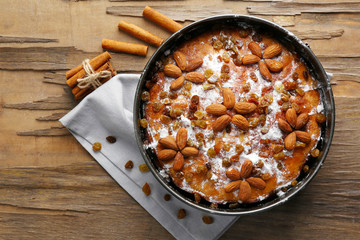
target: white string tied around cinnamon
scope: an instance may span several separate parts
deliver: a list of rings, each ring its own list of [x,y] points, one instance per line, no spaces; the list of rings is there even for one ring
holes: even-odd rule
[[[84,69],[87,75],[86,77],[78,79],[77,82],[78,82],[77,86],[81,89],[87,88],[91,86],[95,89],[100,86],[102,85],[99,79],[104,78],[111,77],[111,72],[107,70],[104,70],[100,72],[95,72],[91,66],[89,60],[90,59],[85,59],[82,63]]]

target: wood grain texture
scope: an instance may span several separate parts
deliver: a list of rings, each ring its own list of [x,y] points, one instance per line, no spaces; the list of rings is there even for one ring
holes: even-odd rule
[[[122,18],[166,39],[170,34],[140,16],[146,4],[179,21],[192,21],[215,14],[230,13],[255,15],[275,22],[288,28],[308,43],[327,71],[334,74],[331,82],[335,97],[336,111],[336,128],[332,146],[324,164],[314,179],[302,192],[286,203],[269,211],[240,218],[220,239],[280,240],[295,239],[315,239],[360,240],[360,172],[358,139],[360,135],[360,46],[357,39],[360,34],[359,0],[321,0],[317,1],[303,0],[256,0],[234,1],[210,0],[200,6],[197,0],[177,1],[163,1],[99,0],[93,1],[59,0],[27,1],[2,0],[0,4],[0,173],[0,239],[172,239],[171,235],[109,176],[57,120],[76,105],[68,87],[64,93],[65,71],[79,64],[84,58],[92,58],[102,52],[100,43],[102,38],[138,43],[144,43],[139,40],[118,31],[117,24]],[[112,53],[112,64],[119,72],[140,73],[155,49],[151,46],[147,57],[132,56],[127,54]]]
[[[214,8],[213,6],[199,5],[189,5],[191,6],[183,5],[151,5],[151,7],[174,20],[183,22],[186,21],[194,21],[208,17],[212,15],[228,14],[232,13],[232,9],[220,7]],[[106,13],[118,16],[128,16],[141,17],[144,6],[136,6],[130,5],[126,6],[124,5],[122,6],[113,6],[106,9]],[[178,9],[182,9],[182,11],[178,11]]]
[[[0,43],[43,43],[54,42],[58,42],[58,40],[56,39],[37,38],[26,37],[22,37],[6,36],[1,36],[0,34]]]
[[[262,15],[299,15],[303,13],[360,13],[360,2],[333,2],[335,3],[323,2],[318,3],[310,2],[289,2],[285,1],[283,2],[276,2],[271,4],[258,6],[248,6],[247,9],[249,14]]]

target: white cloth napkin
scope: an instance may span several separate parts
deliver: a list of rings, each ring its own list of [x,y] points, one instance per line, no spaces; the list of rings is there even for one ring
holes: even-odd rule
[[[218,239],[237,219],[237,217],[228,216],[212,215],[215,223],[207,225],[202,222],[202,217],[207,214],[183,203],[173,196],[170,201],[165,201],[164,196],[167,192],[151,173],[152,172],[143,173],[139,171],[138,166],[144,163],[135,140],[133,125],[133,102],[137,84],[139,79],[139,75],[131,74],[119,74],[105,84],[89,95],[70,112],[62,118],[60,120],[69,130],[79,142],[113,178],[124,189],[145,209],[163,226],[177,239]],[[147,181],[151,188],[151,194],[147,197],[142,191],[142,187]],[[187,216],[183,219],[177,219],[177,213],[180,208],[186,209]],[[101,142],[103,148],[98,152],[94,152],[91,145],[95,142]],[[123,167],[128,160],[134,161],[134,169],[128,170]],[[115,136],[117,140],[115,144],[111,144],[106,141],[106,136]]]

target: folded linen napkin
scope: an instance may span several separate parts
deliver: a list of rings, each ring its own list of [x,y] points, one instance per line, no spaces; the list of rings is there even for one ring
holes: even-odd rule
[[[207,214],[201,211],[191,207],[174,197],[169,201],[164,201],[164,195],[168,192],[155,178],[150,172],[143,173],[138,170],[138,166],[144,163],[136,142],[133,127],[133,102],[137,85],[140,75],[134,74],[119,74],[89,95],[70,112],[62,118],[60,120],[69,130],[78,141],[113,178],[124,189],[165,228],[177,239],[218,239],[237,219],[237,217],[228,216],[212,215],[215,223],[207,225],[202,222],[202,217]],[[147,181],[151,188],[151,194],[147,197],[142,191],[142,187]],[[187,216],[183,219],[177,219],[177,213],[180,208],[186,209]],[[91,145],[95,142],[102,142],[102,149],[98,152],[94,152]],[[131,159],[134,163],[134,168],[130,170],[125,169],[124,164]],[[116,143],[110,144],[105,140],[107,136],[115,136],[117,139]]]

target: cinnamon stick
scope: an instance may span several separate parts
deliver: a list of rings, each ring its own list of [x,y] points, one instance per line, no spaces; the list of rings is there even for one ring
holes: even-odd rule
[[[161,38],[137,26],[126,21],[123,20],[122,19],[118,25],[118,27],[119,29],[124,31],[136,37],[149,43],[158,47],[161,45],[164,40],[164,39]]]
[[[107,51],[103,53],[96,57],[91,60],[90,59],[90,64],[93,69],[97,69],[101,66],[111,58],[110,54]],[[70,77],[66,82],[67,83],[69,87],[73,88],[77,83],[77,79],[82,78],[86,75],[86,73],[84,69],[82,68],[82,64],[81,66],[81,70],[80,70],[75,74]],[[78,65],[75,69],[79,67]]]
[[[183,27],[182,25],[178,23],[164,15],[160,13],[148,6],[146,6],[142,13],[144,17],[166,29],[171,32],[174,33]]]
[[[119,41],[112,40],[108,39],[103,39],[102,42],[102,47],[105,49],[117,52],[123,52],[137,55],[146,56],[148,50],[148,46],[139,44],[130,43]]]
[[[81,89],[76,95],[74,94],[75,99],[78,100],[82,99],[83,98],[89,94],[96,89],[91,88],[87,88],[85,89]],[[115,73],[114,75],[116,75],[116,71],[113,69],[109,61],[108,65],[109,64],[107,69],[105,70],[108,70],[112,72],[113,73]],[[104,79],[103,79],[100,81],[102,85],[112,78],[112,76]]]
[[[109,64],[110,62],[109,61],[107,62],[97,69],[96,68],[95,72],[100,72],[108,69],[110,65]],[[82,89],[77,86],[75,86],[72,90],[73,95],[75,95],[82,90]]]

